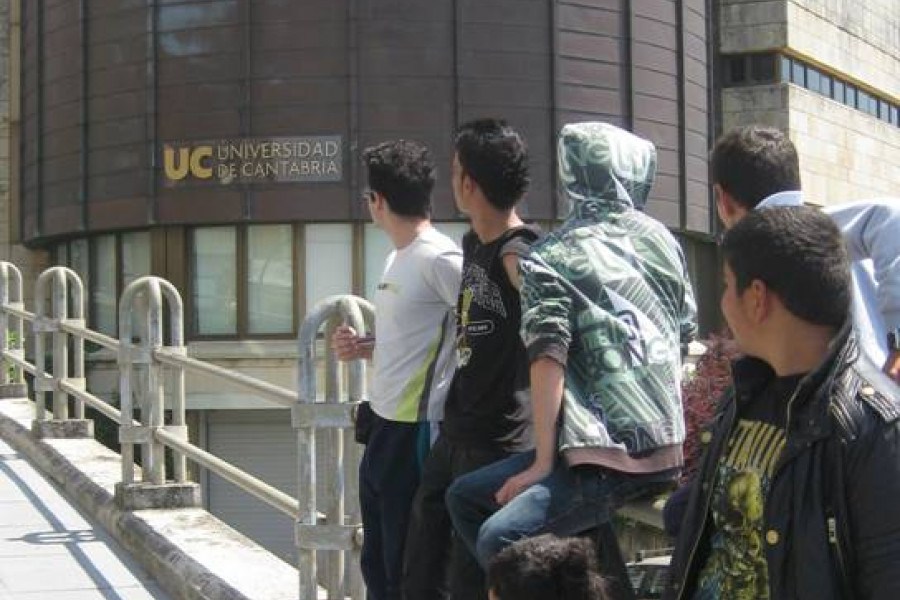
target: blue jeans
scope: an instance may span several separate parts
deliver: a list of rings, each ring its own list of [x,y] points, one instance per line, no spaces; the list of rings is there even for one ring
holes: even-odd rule
[[[546,533],[564,536],[576,535],[609,521],[614,511],[628,501],[673,480],[677,475],[677,470],[646,475],[622,473],[594,466],[568,466],[562,459],[558,460],[552,472],[543,480],[533,485],[501,508],[493,497],[508,478],[528,468],[534,461],[534,451],[514,456],[484,467],[456,480],[447,491],[446,503],[456,531],[484,569],[497,552],[517,540]]]

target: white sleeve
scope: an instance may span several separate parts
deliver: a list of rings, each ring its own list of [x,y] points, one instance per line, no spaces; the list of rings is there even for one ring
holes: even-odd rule
[[[886,326],[890,329],[900,327],[900,198],[884,198],[825,207],[824,211],[832,217],[843,233],[851,260],[856,261],[870,259],[874,267],[875,280],[878,286],[878,305]]]
[[[432,272],[428,282],[442,300],[446,302],[448,306],[456,307],[461,281],[463,256],[460,252],[446,252],[436,256],[432,263]]]

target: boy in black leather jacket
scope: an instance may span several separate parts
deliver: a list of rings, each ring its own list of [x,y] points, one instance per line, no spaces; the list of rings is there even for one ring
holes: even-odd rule
[[[810,208],[774,208],[750,213],[729,231],[723,243],[725,283],[721,309],[745,357],[733,364],[734,392],[721,403],[713,425],[713,433],[689,499],[672,563],[667,599],[733,598],[812,599],[851,598],[891,599],[900,597],[900,513],[900,409],[896,385],[861,357],[848,321],[851,293],[848,260],[838,229],[828,217]]]

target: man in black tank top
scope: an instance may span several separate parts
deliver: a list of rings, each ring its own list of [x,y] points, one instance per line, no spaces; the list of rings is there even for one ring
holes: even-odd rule
[[[482,571],[465,547],[453,535],[443,495],[457,477],[532,446],[528,364],[524,346],[519,334],[521,312],[518,288],[518,263],[539,235],[538,228],[524,224],[514,210],[529,184],[527,152],[523,138],[502,120],[484,119],[462,124],[457,133],[451,180],[458,209],[470,218],[472,229],[463,240],[464,259],[462,283],[457,308],[457,370],[448,396],[441,431],[428,457],[414,502],[406,548],[404,591],[406,600],[453,598],[463,600],[487,598]]]

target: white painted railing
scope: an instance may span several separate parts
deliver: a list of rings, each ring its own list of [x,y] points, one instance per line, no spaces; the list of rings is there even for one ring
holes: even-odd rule
[[[350,434],[357,404],[365,397],[365,363],[359,360],[349,364],[348,394],[342,392],[341,364],[336,361],[330,347],[331,332],[345,321],[360,331],[372,329],[374,317],[371,303],[353,296],[333,296],[316,305],[305,320],[299,333],[298,391],[291,390],[187,356],[183,332],[183,304],[176,287],[159,277],[143,277],[126,286],[119,303],[119,339],[88,329],[84,319],[84,286],[74,270],[54,266],[41,273],[34,286],[35,310],[29,313],[23,305],[23,283],[20,271],[11,263],[0,262],[0,384],[23,385],[25,372],[34,376],[35,420],[31,429],[41,437],[92,435],[92,423],[85,421],[84,405],[90,406],[118,424],[122,459],[122,485],[136,489],[188,483],[186,460],[191,460],[296,520],[295,540],[299,551],[300,598],[316,598],[320,586],[326,589],[328,597],[362,600],[365,593],[358,565],[362,535],[357,500],[358,447]],[[189,442],[185,417],[185,371],[202,374],[224,384],[236,385],[290,410],[298,444],[298,497],[293,497]],[[118,360],[120,409],[87,390],[84,363],[85,339],[115,352]],[[324,401],[318,399],[316,348],[324,347]],[[34,364],[25,359],[24,323],[30,323],[34,338]],[[48,372],[45,352],[47,336],[51,336],[52,364]],[[134,445],[141,445],[142,469],[135,468]],[[166,473],[165,448],[173,453],[172,473]],[[317,472],[317,448],[330,468]],[[164,306],[168,306],[168,345],[163,334]],[[135,315],[143,325],[139,336],[132,332]],[[46,413],[46,393],[52,393],[52,414]],[[317,480],[325,482],[323,498],[316,495]],[[165,424],[165,406],[171,409],[171,424]],[[136,367],[146,371],[146,377],[134,378]],[[324,326],[324,344],[315,343]],[[140,410],[140,419],[133,419],[135,403]],[[317,572],[317,563],[325,568],[321,576]],[[69,398],[75,407],[70,416]]]

